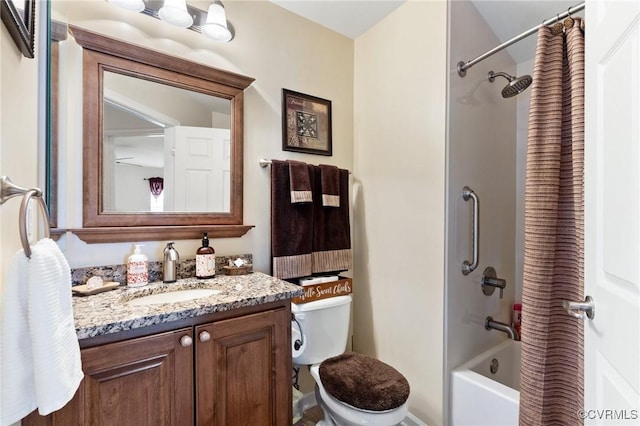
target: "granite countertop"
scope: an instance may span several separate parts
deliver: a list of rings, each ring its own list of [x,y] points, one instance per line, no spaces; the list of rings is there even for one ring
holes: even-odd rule
[[[302,295],[303,291],[301,287],[259,272],[253,272],[247,275],[227,276],[223,275],[210,279],[185,278],[170,284],[159,282],[136,288],[123,287],[90,296],[73,296],[73,303],[75,326],[78,340],[163,323],[219,312],[293,298]],[[206,297],[179,302],[153,304],[149,305],[127,305],[128,301],[151,294],[190,289],[208,289],[220,289],[220,293]]]

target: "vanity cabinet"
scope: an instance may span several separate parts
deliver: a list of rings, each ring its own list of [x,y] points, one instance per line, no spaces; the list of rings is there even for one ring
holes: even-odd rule
[[[266,426],[291,424],[291,388],[290,311],[287,306],[281,307],[213,321],[167,332],[86,348],[81,351],[85,376],[75,397],[62,409],[45,417],[32,413],[23,420],[23,425],[115,425],[119,426],[198,425],[239,425]]]
[[[171,332],[85,349],[81,352],[85,377],[81,386],[78,419],[81,425],[177,425],[192,417],[193,407],[192,389],[193,385],[193,360],[191,347],[181,345],[180,341],[186,337],[190,339],[191,329],[187,328]]]
[[[292,417],[291,412],[291,374],[290,313],[284,308],[279,310],[262,312],[247,316],[220,321],[195,327],[197,337],[195,362],[196,380],[196,425],[244,425],[251,426],[290,425]]]

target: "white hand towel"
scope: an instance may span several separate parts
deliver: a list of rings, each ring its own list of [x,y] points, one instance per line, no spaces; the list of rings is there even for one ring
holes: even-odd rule
[[[22,251],[17,254],[3,287],[2,310],[2,333],[0,345],[0,365],[2,369],[0,425],[10,424],[24,417],[36,407],[41,415],[46,415],[63,407],[74,395],[83,377],[79,347],[74,324],[71,291],[71,279],[69,265],[55,242],[44,238],[33,245],[31,259],[27,259]]]
[[[28,261],[22,250],[15,256],[2,285],[2,296],[0,303],[0,426],[8,425],[18,421],[37,407],[33,378],[31,342],[28,332],[28,319],[27,296],[28,290],[27,275]]]

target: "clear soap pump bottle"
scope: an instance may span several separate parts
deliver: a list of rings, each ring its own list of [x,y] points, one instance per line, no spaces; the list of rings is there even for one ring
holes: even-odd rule
[[[202,245],[196,252],[196,278],[202,279],[213,278],[215,275],[215,252],[213,248],[209,246],[209,241],[207,232],[203,232]]]

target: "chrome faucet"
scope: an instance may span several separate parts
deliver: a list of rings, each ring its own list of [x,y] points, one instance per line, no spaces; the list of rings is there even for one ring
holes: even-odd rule
[[[511,340],[520,341],[520,336],[517,330],[513,327],[507,324],[498,321],[494,321],[492,317],[488,316],[485,321],[485,329],[488,330],[494,329],[506,333]]]
[[[497,287],[500,289],[499,299],[503,299],[503,291],[506,286],[506,280],[497,277],[496,272],[494,268],[489,266],[484,270],[483,275],[481,281],[483,293],[486,295],[492,295]]]

